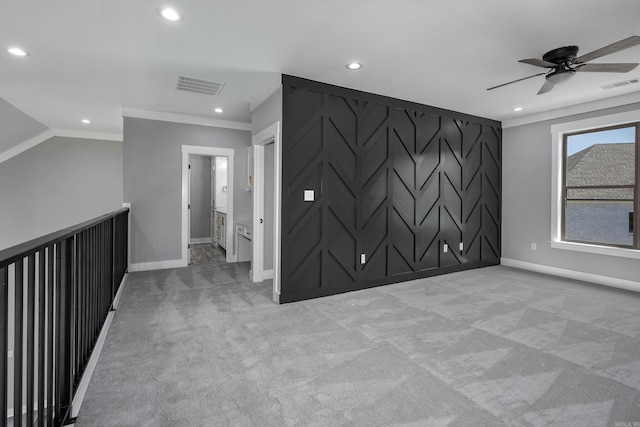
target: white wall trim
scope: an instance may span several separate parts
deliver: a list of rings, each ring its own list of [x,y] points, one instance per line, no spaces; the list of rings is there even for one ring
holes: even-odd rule
[[[103,347],[108,332],[116,312],[110,311],[107,315],[99,336],[78,386],[72,402],[71,418],[76,418],[78,415],[83,402],[92,376],[96,367],[98,359]]]
[[[128,216],[127,233],[128,237],[127,246],[127,267],[130,272],[131,265],[131,257],[132,249],[131,251],[132,229],[132,216],[131,203],[127,202],[123,202],[122,205],[123,208],[128,208],[129,210]]]
[[[264,145],[273,141],[274,145],[275,166],[274,173],[274,246],[273,250],[274,256],[272,273],[274,301],[278,303],[281,290],[281,222],[282,190],[282,147],[280,121],[277,121],[252,137],[252,144],[254,148],[254,160],[253,223],[252,258],[252,281],[259,282],[267,278],[267,271],[263,270],[263,258],[264,232],[259,220],[263,217],[264,205],[264,172],[263,167]]]
[[[129,268],[129,272],[135,272],[155,270],[176,268],[185,267],[187,266],[187,263],[181,259],[174,260],[170,260],[153,262],[139,263],[130,264]]]
[[[123,133],[105,133],[97,132],[81,131],[73,130],[53,129],[55,136],[72,138],[87,139],[101,140],[116,141],[123,142]]]
[[[556,109],[526,116],[508,120],[502,121],[502,128],[505,129],[512,127],[549,120],[600,110],[627,105],[640,102],[640,92],[635,92],[629,94],[621,95],[580,104]]]
[[[199,238],[191,238],[190,241],[191,244],[196,244],[213,243],[213,241],[211,237],[203,237]]]
[[[556,249],[569,250],[594,254],[635,259],[640,259],[640,251],[635,249],[629,249],[623,248],[589,244],[569,242],[559,241],[553,241],[549,242],[551,247]]]
[[[0,154],[0,163],[1,163],[31,148],[36,146],[45,141],[55,136],[56,136],[53,130],[48,130],[23,142],[1,153]]]
[[[562,188],[563,146],[564,134],[588,130],[608,126],[613,126],[640,121],[640,110],[634,110],[625,112],[566,122],[550,126],[552,144],[551,155],[551,213],[551,230],[550,243],[553,248],[579,251],[592,253],[630,258],[640,258],[640,251],[584,244],[564,242],[561,240],[562,202]]]
[[[281,74],[277,74],[254,98],[250,102],[250,111],[252,112],[268,99],[268,98],[280,88],[282,84],[282,78]]]
[[[100,140],[123,141],[123,137],[122,134],[118,134],[80,131],[56,129],[49,129],[36,136],[29,139],[1,153],[0,154],[0,163],[18,155],[23,152],[28,150],[54,137],[63,137],[89,139]]]
[[[72,411],[71,418],[76,418],[78,415],[90,382],[98,361],[115,314],[119,301],[127,280],[127,275],[126,273],[121,282],[118,290],[112,304],[112,311],[109,312],[105,321],[85,369],[72,401]]]
[[[505,266],[552,275],[565,278],[583,281],[623,289],[640,292],[640,282],[600,275],[578,271],[565,269],[527,262],[506,258],[501,258],[501,264]]]
[[[126,108],[122,108],[123,117],[127,117],[143,119],[170,122],[177,123],[197,125],[222,128],[251,131],[253,126],[249,123],[222,120],[211,118],[193,116],[180,114],[160,112]]]
[[[264,217],[264,147],[260,144],[253,144],[253,169],[252,173],[253,179],[253,221],[252,226],[253,230],[252,243],[251,272],[251,280],[255,283],[263,282],[264,260],[264,234],[263,223],[259,221]],[[270,141],[270,136],[266,141]]]
[[[182,219],[182,254],[182,267],[187,266],[189,261],[188,252],[189,230],[189,213],[188,209],[189,197],[189,172],[188,168],[189,160],[189,155],[220,156],[224,156],[228,157],[228,200],[227,213],[226,262],[237,262],[237,254],[233,245],[233,241],[235,233],[234,226],[234,183],[235,179],[234,168],[234,149],[204,146],[182,145]]]
[[[117,292],[113,300],[112,305],[112,309],[116,311],[119,305],[121,296],[123,292],[125,286],[128,281],[128,273],[125,273],[125,274],[121,282]]]
[[[596,117],[572,121],[556,124],[551,126],[551,134],[557,136],[566,133],[584,131],[601,127],[621,125],[632,122],[640,121],[640,110],[634,110],[614,114],[604,115]]]

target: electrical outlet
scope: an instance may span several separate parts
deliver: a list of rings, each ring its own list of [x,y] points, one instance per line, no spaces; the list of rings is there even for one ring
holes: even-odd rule
[[[448,244],[444,244],[443,248],[443,252],[446,253],[448,252]]]
[[[531,250],[533,251],[537,250],[537,244],[533,242],[531,242],[530,247]]]
[[[12,358],[13,356],[13,351],[9,350],[11,351],[8,351],[8,358]]]
[[[360,260],[361,264],[365,264],[366,262],[366,256],[363,252],[360,257]]]
[[[464,244],[465,243],[461,242],[459,244],[459,250],[461,253],[464,249]]]
[[[304,200],[305,202],[314,201],[315,197],[314,190],[304,190]]]

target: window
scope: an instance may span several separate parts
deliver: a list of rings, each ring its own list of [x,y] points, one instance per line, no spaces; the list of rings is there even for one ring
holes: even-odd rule
[[[639,164],[638,147],[638,131],[640,123],[631,123],[617,126],[563,134],[562,139],[561,240],[567,242],[591,244],[633,249],[638,249],[638,236],[633,230],[634,217],[638,215]]]

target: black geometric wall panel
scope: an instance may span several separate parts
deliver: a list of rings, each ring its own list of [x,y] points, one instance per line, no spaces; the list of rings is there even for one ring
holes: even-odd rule
[[[466,269],[498,264],[500,256],[501,168],[501,131],[500,122],[283,75],[283,174],[281,303]],[[314,201],[304,201],[304,190],[314,190]]]

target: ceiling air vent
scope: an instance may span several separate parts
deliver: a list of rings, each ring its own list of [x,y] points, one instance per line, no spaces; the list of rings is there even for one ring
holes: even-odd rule
[[[631,84],[638,83],[640,82],[640,78],[634,78],[629,80],[628,80],[611,84],[603,86],[601,87],[604,89],[611,89],[620,87],[625,86]]]
[[[224,84],[220,83],[212,82],[204,80],[181,76],[179,76],[176,88],[178,90],[208,95],[217,96],[223,88]]]

